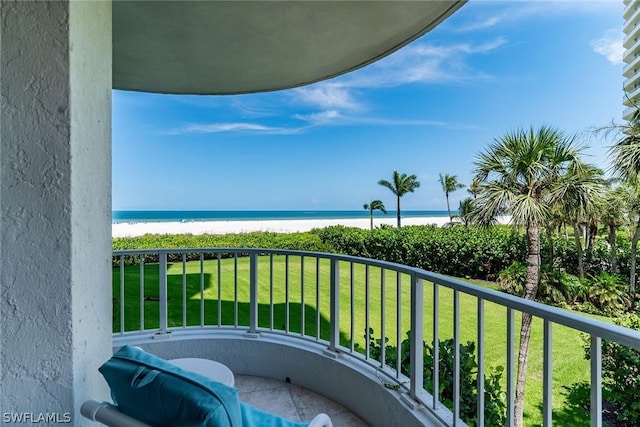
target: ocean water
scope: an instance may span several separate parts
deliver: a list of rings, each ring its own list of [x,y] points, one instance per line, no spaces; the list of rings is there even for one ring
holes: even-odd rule
[[[268,220],[340,219],[346,219],[369,218],[369,212],[363,209],[356,211],[345,210],[291,211],[234,211],[230,210],[210,211],[197,211],[193,210],[175,211],[160,211],[144,210],[140,211],[128,210],[118,210],[112,212],[113,223],[146,222],[168,222],[219,221]],[[402,210],[402,218],[417,217],[448,217],[447,211],[435,210]],[[379,211],[375,211],[373,215],[377,218],[385,217],[396,218],[396,211],[387,211],[386,215]]]

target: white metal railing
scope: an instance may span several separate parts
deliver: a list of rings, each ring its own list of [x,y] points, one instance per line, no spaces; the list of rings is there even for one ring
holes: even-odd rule
[[[334,254],[270,249],[224,248],[114,251],[114,309],[119,312],[114,339],[148,330],[160,336],[178,332],[183,329],[229,328],[246,330],[248,334],[275,333],[326,344],[328,351],[358,358],[374,367],[397,388],[406,390],[411,398],[420,403],[437,417],[442,405],[435,390],[439,390],[439,340],[443,335],[439,326],[442,290],[452,291],[454,371],[453,376],[453,425],[464,425],[460,418],[460,295],[475,297],[478,380],[477,418],[479,427],[484,425],[485,322],[485,303],[494,303],[506,309],[506,369],[507,421],[512,426],[515,395],[516,312],[527,313],[543,320],[543,425],[550,426],[552,421],[552,333],[554,325],[563,325],[588,334],[591,338],[591,426],[602,426],[602,402],[601,351],[603,338],[640,350],[640,332],[610,324],[571,312],[469,284],[462,281],[416,268],[384,261]],[[407,376],[401,372],[400,357],[396,357],[396,366],[388,366],[384,338],[390,336],[399,354],[403,334],[410,330],[410,368]],[[423,341],[433,343],[432,390],[424,390],[423,366],[424,354]],[[382,340],[379,360],[371,357],[370,328],[381,328],[374,335]],[[157,314],[145,310],[145,300],[151,299],[158,304]],[[355,342],[361,327],[364,331],[364,349]],[[358,299],[364,299],[364,313],[356,312]],[[380,324],[372,324],[372,312],[379,314]],[[145,296],[149,289],[157,289],[157,297]],[[140,318],[132,326],[126,318]],[[240,321],[241,311],[248,320]],[[424,325],[431,323],[430,332]],[[137,296],[138,301],[126,301]]]

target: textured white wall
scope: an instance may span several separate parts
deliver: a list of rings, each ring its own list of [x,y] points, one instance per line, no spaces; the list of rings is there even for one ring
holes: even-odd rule
[[[109,356],[111,339],[110,254],[110,174],[111,2],[19,2],[0,1],[0,262],[0,407],[3,412],[60,413],[71,412],[76,422],[79,401],[106,392],[95,369]]]
[[[96,369],[111,356],[112,324],[112,313],[111,253],[112,249],[111,226],[112,209],[111,204],[111,124],[112,62],[111,1],[94,2],[72,1],[70,5],[70,59],[71,179],[71,287],[73,322],[73,343],[72,348],[74,373],[73,377],[75,420],[79,421],[79,407],[88,398],[108,398],[108,388]]]

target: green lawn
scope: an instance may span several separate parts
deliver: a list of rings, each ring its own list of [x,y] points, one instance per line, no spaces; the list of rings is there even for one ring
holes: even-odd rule
[[[285,270],[285,256],[274,256],[272,270],[269,256],[259,257],[258,272],[259,326],[300,333],[304,329],[305,335],[329,339],[329,262],[322,260],[317,270],[315,258],[304,258],[304,277],[301,257],[289,256],[289,268]],[[168,296],[169,326],[198,325],[248,325],[249,277],[249,258],[204,260],[204,274],[200,275],[200,262],[188,262],[184,271],[181,263],[168,264]],[[381,271],[376,268],[369,268],[369,311],[365,304],[365,266],[355,266],[352,273],[349,263],[340,263],[340,303],[341,345],[365,347],[364,334],[367,318],[378,339],[382,334],[381,322],[384,302],[384,334],[392,344],[397,343],[398,329],[402,340],[409,328],[410,314],[409,277],[401,276],[399,293],[396,273],[387,271],[384,276],[384,299],[381,290]],[[589,366],[583,355],[583,340],[579,332],[554,324],[553,335],[554,354],[553,361],[554,373],[553,396],[554,422],[559,425],[588,425],[588,415],[567,400],[565,388],[589,379]],[[525,418],[527,425],[541,425],[542,373],[542,320],[534,319],[528,373]],[[490,303],[485,303],[486,368],[506,365],[506,308]],[[125,267],[124,330],[140,330],[140,266]],[[152,299],[158,296],[158,264],[144,265],[144,296],[151,299],[144,301],[144,328],[158,328],[158,302]],[[461,339],[476,341],[476,323],[477,301],[473,296],[461,295]],[[439,321],[440,339],[451,338],[453,321],[453,291],[440,287]],[[433,285],[425,282],[425,341],[432,341]],[[113,268],[114,297],[114,332],[120,332],[120,268]],[[286,287],[288,275],[289,310],[288,324],[286,314]],[[516,318],[516,340],[519,329],[519,317]],[[273,276],[273,290],[270,294],[270,276]],[[319,301],[319,313],[315,310],[317,297]],[[398,296],[401,310],[395,309]],[[273,300],[273,316],[269,308]],[[352,331],[350,325],[352,317],[354,325]]]

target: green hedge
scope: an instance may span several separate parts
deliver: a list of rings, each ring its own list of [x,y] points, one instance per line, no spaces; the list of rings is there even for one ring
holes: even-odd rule
[[[158,235],[148,234],[140,237],[118,238],[113,238],[113,250],[140,249],[173,248],[233,247],[248,248],[271,248],[325,252],[331,249],[314,233],[291,233],[287,234],[268,232],[254,232],[249,233],[218,235],[194,235],[190,234],[174,235]]]
[[[113,238],[112,250],[170,249],[193,248],[250,248],[283,249],[322,252],[331,252],[332,248],[321,241],[320,237],[312,233],[293,233],[254,232],[249,233],[218,235],[194,235],[190,234],[172,235],[161,235],[149,234],[137,237]],[[157,254],[144,255],[145,263],[159,262]],[[125,257],[125,265],[138,264],[139,257]],[[197,260],[201,256],[197,253],[188,253],[187,261]],[[168,261],[177,262],[181,260],[181,255],[175,255],[169,254]],[[212,259],[214,254],[205,254],[205,259]],[[114,259],[113,266],[119,266],[119,260]],[[233,256],[230,254],[222,254],[223,258]]]
[[[516,232],[512,227],[500,226],[486,228],[468,227],[439,228],[435,226],[410,226],[399,228],[379,228],[371,231],[341,226],[333,226],[312,231],[320,237],[322,242],[333,247],[336,252],[352,255],[385,260],[422,268],[426,270],[454,276],[491,280],[495,280],[497,274],[517,260],[523,260],[526,252],[526,237]]]
[[[526,254],[526,235],[510,226],[439,228],[435,226],[406,226],[401,228],[385,227],[369,230],[340,226],[332,226],[301,233],[284,233],[260,232],[220,235],[147,235],[139,237],[113,239],[113,250],[135,249],[219,247],[283,249],[340,253],[395,262],[453,276],[485,280],[496,280],[499,273],[515,262],[524,262]],[[546,236],[542,235],[541,255],[543,264],[550,266],[556,271],[577,274],[577,258],[575,244],[572,238],[568,240],[558,235],[554,240],[554,261],[549,260]],[[585,273],[589,276],[597,276],[601,271],[610,272],[609,248],[605,238],[598,238],[592,253],[585,253]],[[621,275],[628,276],[630,246],[628,238],[618,237],[618,259]],[[146,256],[145,262],[157,262],[157,256]],[[197,259],[199,254],[189,254],[188,259]]]

